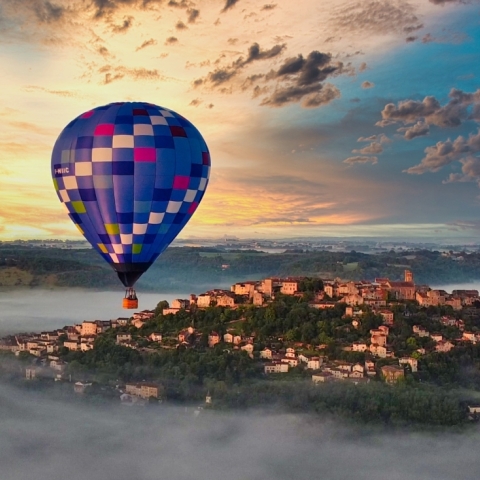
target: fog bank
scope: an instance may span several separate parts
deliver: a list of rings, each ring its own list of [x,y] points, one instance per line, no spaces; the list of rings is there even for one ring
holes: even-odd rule
[[[439,434],[363,434],[361,429],[351,428],[305,416],[282,414],[248,413],[228,414],[205,411],[195,418],[192,411],[172,407],[136,409],[121,406],[109,408],[58,402],[0,385],[0,460],[2,480],[65,480],[164,480],[313,480],[463,480],[477,478],[480,467],[478,448],[480,437],[478,429],[462,434],[447,433]]]
[[[40,331],[64,327],[62,326],[89,320],[107,320],[120,317],[131,316],[133,311],[122,309],[123,290],[98,292],[97,291],[77,289],[58,289],[54,290],[21,288],[15,289],[0,289],[0,335],[29,331]],[[155,308],[159,301],[165,299],[170,302],[176,298],[188,298],[188,294],[182,293],[143,293],[139,292],[139,310]]]

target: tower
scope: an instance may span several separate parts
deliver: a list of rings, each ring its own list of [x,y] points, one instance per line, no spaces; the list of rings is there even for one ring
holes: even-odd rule
[[[413,284],[413,273],[409,270],[405,270],[404,275],[404,281],[407,282],[412,282]]]

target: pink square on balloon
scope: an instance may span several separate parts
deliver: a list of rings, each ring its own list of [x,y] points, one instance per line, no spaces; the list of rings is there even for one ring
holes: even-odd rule
[[[188,189],[190,178],[191,177],[185,176],[180,176],[176,175],[174,179],[173,188],[178,189]]]
[[[94,112],[92,109],[91,111],[86,112],[80,116],[82,117],[80,118],[90,118],[94,113]]]
[[[138,147],[134,149],[134,161],[139,162],[156,162],[156,150],[157,149],[153,148]]]
[[[188,210],[188,214],[193,214],[197,208],[198,206],[198,202],[193,202],[190,206]]]
[[[114,124],[99,124],[95,129],[94,134],[95,136],[99,136],[108,135],[110,136],[114,134]]]

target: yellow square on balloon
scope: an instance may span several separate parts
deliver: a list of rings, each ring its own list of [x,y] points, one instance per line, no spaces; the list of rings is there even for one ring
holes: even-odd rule
[[[111,235],[115,235],[120,234],[119,225],[117,224],[105,224],[105,227],[107,234]]]
[[[81,201],[73,201],[72,200],[71,205],[75,212],[76,213],[80,214],[81,213],[86,213],[86,209],[84,203]]]

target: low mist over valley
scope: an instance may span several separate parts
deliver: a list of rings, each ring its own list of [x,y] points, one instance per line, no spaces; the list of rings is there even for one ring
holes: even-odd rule
[[[67,403],[35,393],[1,385],[0,390],[0,463],[2,467],[1,480],[36,479],[69,480],[155,480],[159,479],[180,480],[245,480],[318,479],[329,480],[461,480],[476,478],[480,465],[477,449],[480,433],[477,426],[462,434],[439,430],[422,433],[377,431],[367,427],[348,426],[303,415],[291,415],[276,411],[243,412],[236,414],[195,410],[165,406],[137,410],[126,407],[102,407],[80,403]]]

